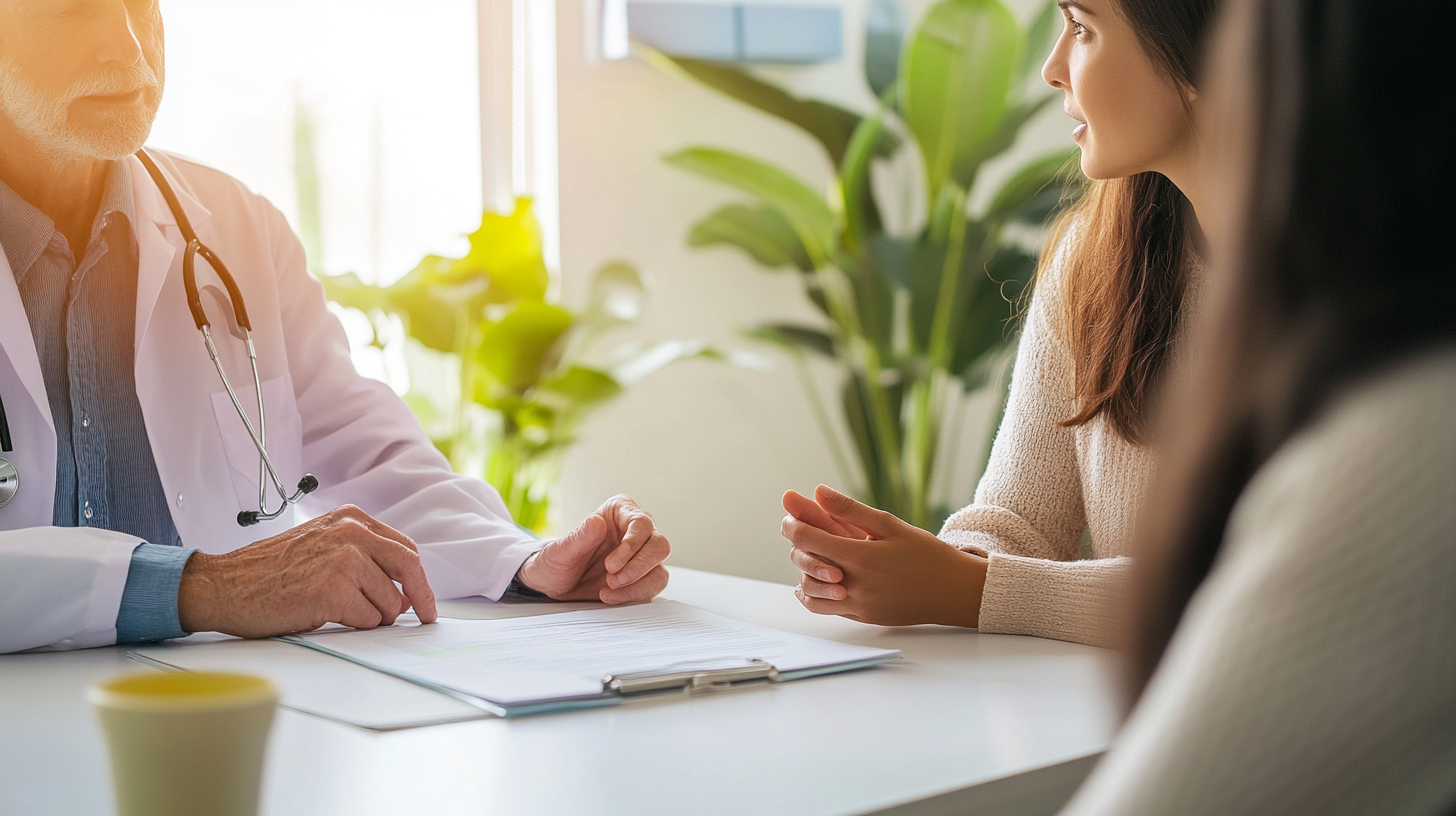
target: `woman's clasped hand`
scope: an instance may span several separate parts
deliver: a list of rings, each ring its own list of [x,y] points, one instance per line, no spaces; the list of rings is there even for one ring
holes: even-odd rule
[[[897,625],[932,623],[976,627],[988,562],[983,556],[956,548],[928,532],[821,484],[812,499],[792,490],[784,495],[783,535],[791,543],[790,560],[803,573],[794,593],[807,609],[820,614],[834,614],[866,623]]]

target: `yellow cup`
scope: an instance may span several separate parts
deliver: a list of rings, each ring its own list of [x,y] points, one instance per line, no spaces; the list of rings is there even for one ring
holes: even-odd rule
[[[94,705],[109,746],[119,816],[256,816],[267,739],[279,696],[270,681],[248,675],[220,673],[152,673],[123,675],[88,687],[87,699]]]

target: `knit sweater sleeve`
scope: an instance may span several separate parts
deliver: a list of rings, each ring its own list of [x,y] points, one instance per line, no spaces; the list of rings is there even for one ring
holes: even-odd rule
[[[1342,400],[1322,419],[1284,446],[1249,483],[1231,516],[1219,561],[1186,610],[1151,683],[1116,741],[1063,816],[1182,814],[1448,814],[1456,794],[1456,600],[1456,486],[1456,436],[1449,407],[1456,402],[1456,350],[1382,377]]]
[[[1031,635],[1102,646],[1111,645],[1116,627],[1108,612],[1125,583],[1130,565],[1126,558],[1080,560],[1080,542],[1087,520],[1074,429],[1058,424],[1072,414],[1073,370],[1069,349],[1052,322],[1060,305],[1056,277],[1048,277],[1037,287],[1023,332],[1005,414],[972,504],[949,517],[939,536],[962,549],[983,551],[989,555],[988,574],[982,600],[979,627],[982,632]],[[1097,474],[1097,478],[1119,478],[1119,474]]]

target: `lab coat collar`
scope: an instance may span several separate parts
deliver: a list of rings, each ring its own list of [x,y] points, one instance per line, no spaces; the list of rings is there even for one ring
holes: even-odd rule
[[[135,351],[140,354],[148,326],[166,280],[171,273],[183,241],[176,220],[160,191],[138,158],[132,155],[129,159],[138,224],[137,229],[139,272],[135,337]],[[168,155],[151,151],[164,175],[172,186],[183,209],[195,230],[200,231],[212,214],[194,194],[180,174],[171,170],[173,163]]]
[[[0,248],[0,352],[6,356],[29,395],[53,431],[54,427],[42,372],[30,327],[30,322],[23,303],[8,259]]]

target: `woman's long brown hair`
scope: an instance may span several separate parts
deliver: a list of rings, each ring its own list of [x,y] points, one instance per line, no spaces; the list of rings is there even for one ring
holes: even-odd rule
[[[1128,177],[1091,182],[1082,200],[1061,218],[1046,244],[1042,268],[1055,261],[1061,264],[1061,325],[1074,361],[1076,413],[1061,423],[1065,426],[1083,425],[1103,414],[1117,434],[1131,442],[1140,442],[1149,402],[1164,373],[1175,334],[1179,328],[1195,226],[1186,197],[1162,174],[1147,172]],[[1214,0],[1118,0],[1119,10],[1156,66],[1182,88],[1193,89],[1204,38],[1211,21]]]
[[[1456,102],[1456,75],[1444,31],[1430,24],[1446,7],[1432,0],[1236,0],[1220,36],[1217,69],[1232,77],[1247,71],[1247,82],[1230,82],[1234,125],[1235,161],[1219,171],[1248,187],[1234,193],[1231,232],[1214,249],[1209,312],[1194,334],[1195,360],[1157,422],[1163,462],[1134,535],[1135,583],[1129,686],[1133,700],[1144,690],[1195,592],[1215,564],[1234,505],[1259,466],[1345,390],[1374,372],[1429,349],[1456,345],[1456,273],[1449,236],[1456,219],[1456,153],[1446,114]]]

